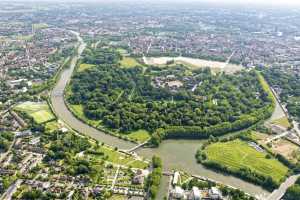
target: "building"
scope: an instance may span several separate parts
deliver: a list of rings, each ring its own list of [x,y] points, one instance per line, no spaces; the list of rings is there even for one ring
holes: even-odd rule
[[[180,183],[180,173],[176,171],[174,174],[173,179],[173,185],[181,184]]]
[[[222,199],[222,195],[219,189],[215,187],[212,187],[209,191],[209,197],[214,200],[217,200]]]
[[[201,193],[199,189],[199,188],[194,186],[192,189],[190,197],[191,200],[201,200],[202,196],[201,197]]]
[[[174,186],[176,187],[172,190],[171,194],[174,199],[183,199],[185,195],[185,191],[179,186]]]

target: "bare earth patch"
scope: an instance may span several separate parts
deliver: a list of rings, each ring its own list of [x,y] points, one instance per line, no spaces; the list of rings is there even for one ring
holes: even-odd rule
[[[286,158],[292,161],[297,161],[297,154],[299,154],[300,148],[296,145],[286,140],[282,139],[275,141],[272,143],[272,149],[274,153],[276,153],[280,154]]]

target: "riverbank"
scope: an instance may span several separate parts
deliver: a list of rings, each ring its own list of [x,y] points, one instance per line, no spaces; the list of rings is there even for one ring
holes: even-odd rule
[[[198,165],[194,156],[197,150],[204,140],[167,140],[162,143],[160,147],[155,149],[144,148],[137,151],[138,154],[146,158],[150,158],[154,155],[158,155],[162,158],[164,165],[164,169],[171,170],[174,168],[183,169],[191,174],[197,174],[238,188],[250,194],[255,195],[259,194],[268,195],[269,193],[260,187],[228,175],[217,173],[202,166],[203,165]],[[63,70],[59,79],[51,94],[52,107],[58,118],[63,121],[74,130],[91,137],[101,142],[103,142],[111,146],[117,147],[120,149],[129,149],[136,145],[135,144],[120,139],[97,130],[78,120],[68,109],[64,100],[64,91],[71,77],[77,61],[85,47],[85,45],[81,38],[81,44],[78,50],[79,54],[72,59],[70,67]]]

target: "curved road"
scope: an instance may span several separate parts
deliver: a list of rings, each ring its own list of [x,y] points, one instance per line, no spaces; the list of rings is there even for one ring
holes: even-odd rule
[[[183,169],[191,174],[195,174],[210,178],[223,183],[240,189],[254,195],[260,195],[266,197],[269,193],[260,187],[242,180],[235,177],[217,173],[204,167],[196,162],[194,156],[197,150],[203,141],[193,140],[167,140],[161,144],[160,148],[152,149],[141,149],[137,152],[142,156],[149,158],[155,154],[161,156],[164,162],[164,170],[179,169]],[[79,42],[78,55],[74,56],[68,69],[64,69],[62,72],[59,80],[51,93],[51,101],[53,110],[59,119],[65,122],[65,124],[69,126],[73,129],[81,133],[89,136],[97,140],[116,147],[123,150],[127,150],[133,148],[136,144],[132,143],[104,133],[82,122],[75,117],[73,115],[68,109],[64,99],[64,91],[71,77],[77,62],[86,46],[86,45],[80,36],[78,32],[73,32],[77,37]],[[161,197],[163,198],[164,192],[162,191]]]

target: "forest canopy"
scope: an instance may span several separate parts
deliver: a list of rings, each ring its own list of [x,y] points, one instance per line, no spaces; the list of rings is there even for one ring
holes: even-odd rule
[[[167,135],[176,137],[197,138],[207,137],[212,134],[219,135],[247,127],[269,116],[273,110],[273,99],[266,89],[262,86],[259,73],[252,71],[244,71],[230,75],[222,73],[214,74],[207,68],[192,70],[182,65],[178,65],[162,67],[151,66],[145,67],[121,68],[119,62],[121,58],[119,53],[110,48],[100,48],[96,49],[87,49],[84,53],[82,62],[96,65],[95,67],[76,73],[71,82],[71,94],[68,98],[68,103],[76,105],[83,105],[84,114],[89,119],[101,121],[102,125],[108,129],[118,131],[122,133],[129,133],[136,130],[143,129],[156,134],[157,139],[161,139]],[[164,130],[163,134],[157,135],[158,130]]]

